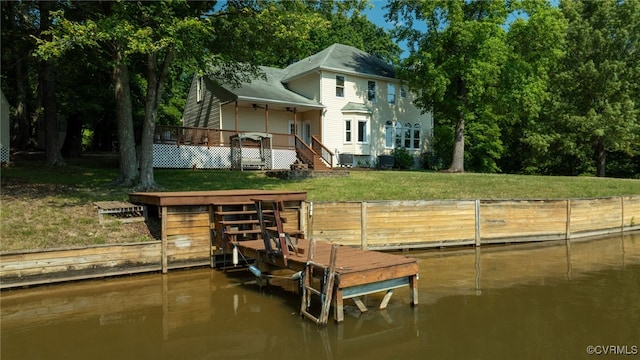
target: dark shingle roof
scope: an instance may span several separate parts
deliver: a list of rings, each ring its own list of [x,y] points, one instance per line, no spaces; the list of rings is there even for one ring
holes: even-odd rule
[[[238,100],[253,101],[260,103],[264,102],[271,103],[278,103],[290,105],[298,105],[322,108],[323,106],[316,101],[309,99],[290,90],[281,82],[286,70],[268,67],[260,67],[260,71],[265,74],[266,80],[261,78],[257,79],[253,79],[250,83],[243,83],[240,87],[236,88],[226,85],[221,86],[228,91],[236,95]]]
[[[354,47],[340,44],[334,44],[318,53],[292,64],[285,69],[287,73],[283,80],[284,83],[317,69],[349,73],[358,73],[393,78],[395,75],[393,66],[388,64],[376,57]]]

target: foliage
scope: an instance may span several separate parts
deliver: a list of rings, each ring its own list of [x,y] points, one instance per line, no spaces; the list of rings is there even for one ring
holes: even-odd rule
[[[427,0],[414,2],[393,1],[388,4],[389,11],[388,19],[398,24],[395,33],[397,40],[409,42],[410,55],[401,62],[400,75],[417,94],[416,105],[426,111],[433,110],[444,115],[442,121],[455,126],[456,134],[450,171],[464,171],[465,132],[474,131],[465,127],[467,123],[496,121],[496,118],[485,117],[488,113],[492,113],[491,104],[496,103],[497,93],[495,89],[499,83],[501,66],[507,59],[506,34],[502,26],[506,21],[508,10],[505,2],[500,0],[479,2],[453,1],[436,1]],[[490,153],[480,155],[484,157],[492,157]]]
[[[393,149],[392,154],[394,158],[394,168],[399,169],[406,170],[412,168],[414,165],[414,160],[413,156],[409,153],[407,149],[403,147]]]

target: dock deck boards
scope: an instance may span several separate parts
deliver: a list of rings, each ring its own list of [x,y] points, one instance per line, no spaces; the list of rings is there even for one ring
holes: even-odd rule
[[[358,296],[385,291],[391,291],[395,288],[410,286],[411,305],[418,304],[417,285],[419,267],[416,259],[405,256],[364,250],[341,245],[337,253],[336,266],[336,278],[334,308],[334,319],[339,322],[344,320],[343,307],[344,299],[354,298],[357,302]],[[237,243],[238,250],[246,256],[280,268],[288,268],[295,271],[300,271],[304,269],[308,259],[309,239],[299,239],[298,248],[298,253],[289,255],[286,267],[281,257],[272,257],[267,254],[262,240],[242,241]],[[331,249],[331,244],[323,241],[317,241],[315,250],[314,263],[329,265]]]

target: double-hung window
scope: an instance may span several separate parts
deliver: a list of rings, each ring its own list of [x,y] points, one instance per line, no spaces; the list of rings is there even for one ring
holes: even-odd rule
[[[359,119],[358,122],[357,127],[358,125],[357,132],[357,142],[360,143],[367,143],[368,141],[368,135],[367,130],[368,124],[367,120],[363,119]]]
[[[344,122],[344,142],[347,143],[352,143],[352,120],[350,119],[346,119]]]
[[[375,102],[376,100],[376,82],[374,81],[368,81],[368,85],[367,90],[368,88],[367,95],[367,99],[370,101]]]
[[[336,97],[344,97],[345,95],[345,80],[344,76],[338,75],[336,75]]]
[[[393,104],[396,102],[396,88],[395,84],[391,83],[388,83],[387,86],[387,99],[388,103]]]

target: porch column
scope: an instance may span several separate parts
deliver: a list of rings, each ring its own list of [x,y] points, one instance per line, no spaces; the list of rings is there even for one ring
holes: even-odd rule
[[[269,117],[268,104],[265,104],[265,132],[268,133],[269,133]]]
[[[294,135],[297,135],[297,108],[294,107],[293,109],[294,119]]]
[[[235,130],[236,134],[238,133],[239,123],[239,112],[238,101],[235,101]]]

